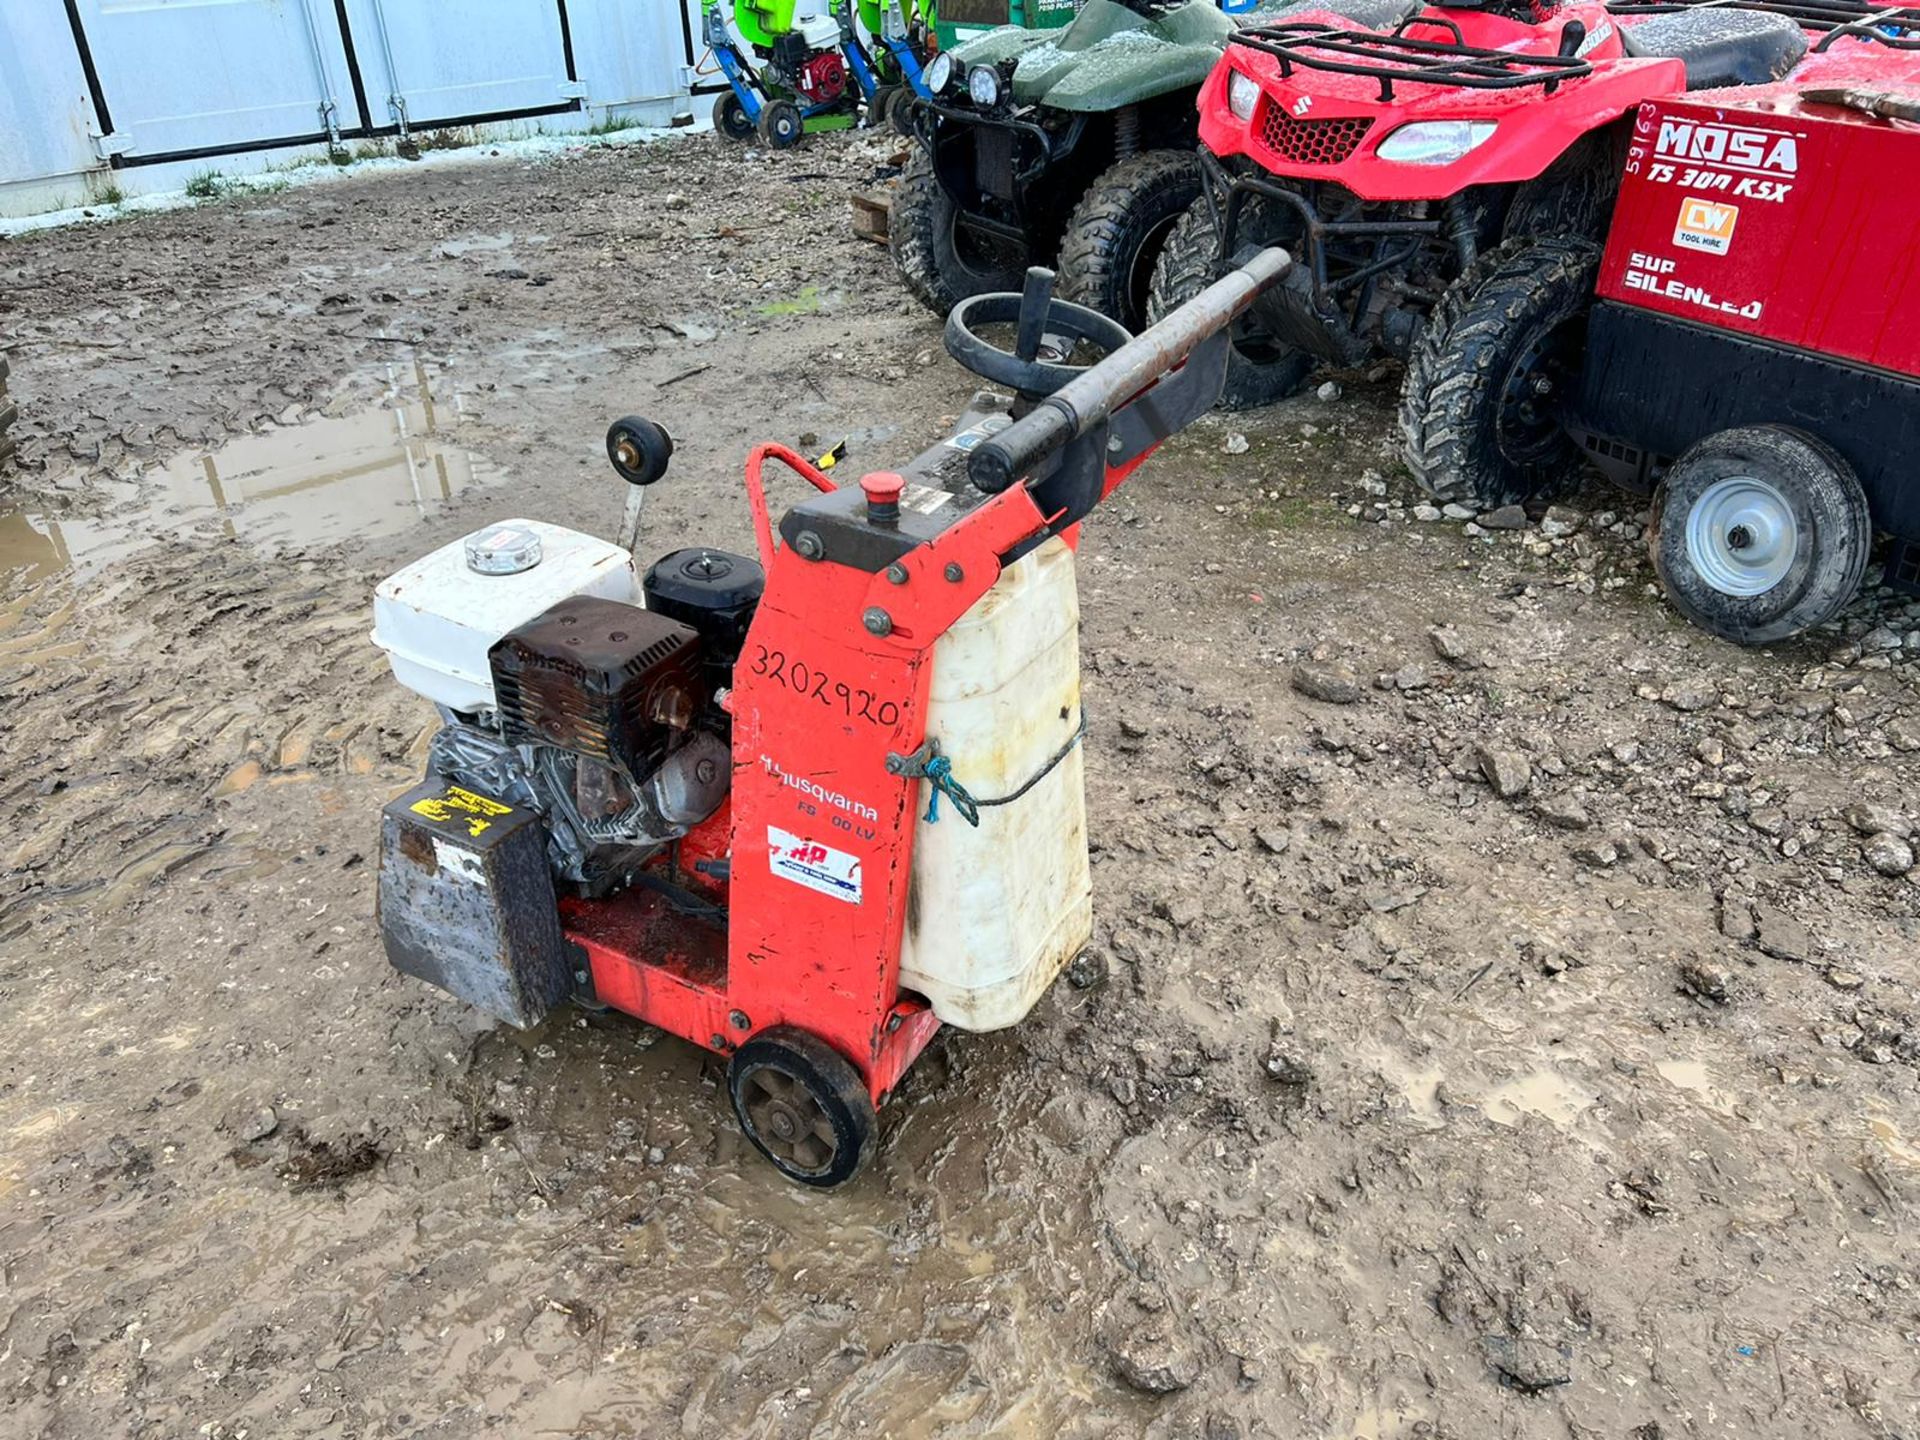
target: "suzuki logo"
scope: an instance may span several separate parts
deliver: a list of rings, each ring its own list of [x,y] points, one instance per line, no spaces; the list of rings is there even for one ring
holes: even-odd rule
[[[1312,104],[1312,96],[1303,94],[1296,99],[1290,107],[1292,114],[1297,117],[1304,116],[1310,111]]]

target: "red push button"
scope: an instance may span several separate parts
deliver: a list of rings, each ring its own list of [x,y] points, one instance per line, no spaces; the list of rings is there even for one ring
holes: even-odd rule
[[[905,486],[904,478],[900,474],[892,472],[875,472],[863,476],[859,482],[866,501],[867,520],[872,524],[891,526],[897,524],[900,514],[900,502]]]

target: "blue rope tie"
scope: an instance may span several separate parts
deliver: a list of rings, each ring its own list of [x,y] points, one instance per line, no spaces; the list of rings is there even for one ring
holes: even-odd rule
[[[945,792],[963,818],[976,829],[979,824],[978,804],[964,786],[953,777],[951,760],[945,756],[935,756],[926,761],[924,775],[929,783],[931,791],[929,808],[924,818],[930,823],[938,823],[940,795]]]

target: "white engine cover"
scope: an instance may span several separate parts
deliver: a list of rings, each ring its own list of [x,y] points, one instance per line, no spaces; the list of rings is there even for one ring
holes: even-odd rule
[[[631,553],[603,540],[541,521],[517,520],[506,522],[538,534],[543,555],[539,563],[517,574],[489,575],[476,572],[467,565],[465,537],[426,555],[380,583],[375,594],[372,642],[387,654],[395,677],[411,690],[448,709],[468,714],[496,707],[488,655],[495,642],[566,598],[594,596],[641,605],[641,590]]]
[[[841,28],[837,19],[829,15],[796,16],[792,28],[799,33],[813,51],[835,50],[841,42]]]

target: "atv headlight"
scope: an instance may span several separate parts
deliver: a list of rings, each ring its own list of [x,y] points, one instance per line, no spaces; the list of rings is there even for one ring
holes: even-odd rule
[[[935,56],[925,69],[923,78],[930,94],[937,97],[948,89],[954,78],[955,63],[952,54],[943,52]]]
[[[1243,121],[1251,121],[1260,93],[1260,87],[1251,77],[1236,69],[1229,71],[1227,94],[1229,109],[1233,116]]]
[[[1408,124],[1397,129],[1380,144],[1376,152],[1379,158],[1393,162],[1433,166],[1450,164],[1462,158],[1493,135],[1497,127],[1495,122],[1439,121]]]
[[[999,74],[992,66],[984,65],[975,65],[967,74],[967,87],[969,96],[975,104],[983,108],[990,108],[999,103],[1002,88]]]

